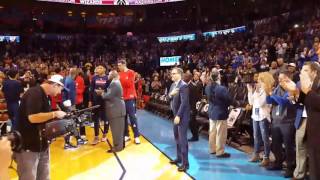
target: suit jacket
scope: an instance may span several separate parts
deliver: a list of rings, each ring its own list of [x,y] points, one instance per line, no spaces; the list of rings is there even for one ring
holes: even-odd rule
[[[196,101],[200,101],[202,99],[203,95],[203,84],[200,79],[198,82],[194,82],[193,80],[193,82],[195,85],[196,89],[196,93],[195,98],[196,96]]]
[[[215,83],[212,84],[208,85],[207,84],[205,91],[209,101],[209,106],[208,113],[209,119],[214,120],[227,120],[229,112],[228,108],[232,103],[233,101],[231,96],[226,87],[223,86]]]
[[[172,84],[170,89],[170,93],[174,88],[178,88],[179,90],[178,94],[172,97],[169,97],[171,101],[170,100],[170,105],[173,112],[174,116],[179,116],[181,120],[180,119],[180,123],[188,123],[188,122],[190,118],[190,111],[189,96],[189,92],[188,83],[187,85],[184,81],[180,80],[177,85],[176,87],[174,82],[173,84]]]
[[[189,82],[188,84],[189,92],[189,101],[190,107],[192,111],[196,110],[197,96],[196,98],[197,94],[197,90],[195,84],[193,82]]]
[[[298,102],[302,102],[306,107],[307,115],[308,115],[307,126],[306,133],[307,131],[307,142],[309,146],[315,145],[316,144],[320,144],[320,130],[319,132],[320,122],[319,118],[320,116],[320,79],[319,74],[315,79],[313,84],[312,86],[312,90],[307,94],[302,93],[304,92],[300,92],[300,94]]]
[[[121,84],[119,80],[112,80],[112,81],[107,89],[107,92],[102,95],[102,97],[105,101],[105,107],[106,115],[107,119],[111,119],[119,117],[122,117],[126,115],[126,112],[125,103],[123,99],[123,92]]]

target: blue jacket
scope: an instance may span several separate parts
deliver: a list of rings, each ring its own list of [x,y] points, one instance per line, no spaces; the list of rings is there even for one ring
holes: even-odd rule
[[[190,119],[190,111],[189,96],[189,92],[188,83],[187,85],[184,81],[180,80],[176,87],[174,83],[171,85],[170,92],[175,88],[177,88],[179,89],[179,93],[171,98],[171,102],[170,105],[173,112],[174,116],[179,116],[181,120],[180,120],[182,124],[187,125]]]
[[[232,98],[226,87],[215,83],[212,84],[208,85],[207,85],[205,89],[205,92],[207,97],[209,101],[209,106],[208,113],[209,119],[214,120],[227,120],[229,113],[228,107],[232,104]]]
[[[64,81],[64,85],[67,90],[65,92],[64,90],[63,97],[63,101],[67,100],[71,100],[71,104],[74,105],[75,105],[76,95],[76,87],[75,82],[72,78],[71,76],[67,76]]]
[[[271,96],[267,96],[266,100],[268,104],[273,104],[271,116],[272,118],[272,122],[273,124],[286,123],[293,123],[295,119],[296,115],[296,107],[290,102],[288,98],[289,96],[288,92],[287,92],[280,87],[280,85],[278,85],[273,92]]]

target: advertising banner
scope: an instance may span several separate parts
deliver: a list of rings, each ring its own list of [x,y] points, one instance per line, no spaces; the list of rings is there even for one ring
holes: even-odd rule
[[[160,66],[172,66],[179,65],[180,63],[181,56],[172,56],[170,57],[160,57]]]

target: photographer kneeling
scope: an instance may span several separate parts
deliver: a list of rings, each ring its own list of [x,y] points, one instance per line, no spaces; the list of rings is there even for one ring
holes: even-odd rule
[[[31,88],[23,95],[18,112],[18,130],[21,134],[23,144],[21,152],[15,152],[15,158],[17,165],[17,169],[19,180],[50,180],[49,172],[50,166],[49,159],[49,144],[46,138],[41,136],[40,133],[44,126],[47,121],[57,118],[61,119],[67,114],[62,111],[51,111],[50,100],[48,96],[55,96],[60,93],[64,87],[63,82],[63,77],[60,75],[53,75],[50,79],[39,86],[33,87]]]

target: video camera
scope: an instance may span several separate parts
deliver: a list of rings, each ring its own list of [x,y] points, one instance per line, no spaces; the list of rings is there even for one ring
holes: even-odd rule
[[[66,113],[68,114],[62,119],[57,120],[57,119],[47,122],[44,126],[40,131],[41,137],[44,137],[49,143],[54,139],[61,136],[70,134],[76,136],[80,135],[79,134],[78,127],[91,120],[92,113],[92,109],[93,110],[100,107],[100,105],[96,105],[91,107],[79,110],[72,110]]]
[[[17,131],[13,131],[4,135],[0,136],[0,140],[1,139],[5,137],[10,141],[11,145],[11,147],[12,151],[17,152],[19,152],[22,148],[22,141],[21,134]]]

